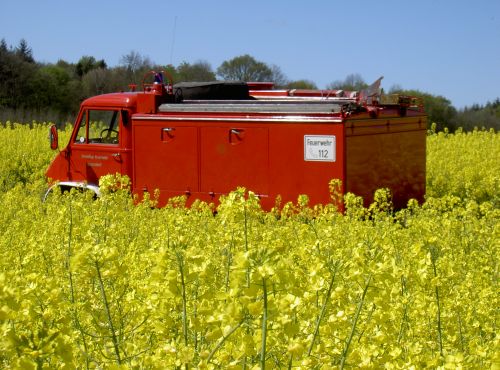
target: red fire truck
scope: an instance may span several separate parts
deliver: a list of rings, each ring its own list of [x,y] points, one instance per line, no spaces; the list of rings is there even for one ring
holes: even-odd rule
[[[333,179],[341,179],[343,193],[351,192],[363,197],[366,204],[371,203],[375,189],[387,187],[391,190],[395,207],[404,207],[411,197],[423,202],[425,192],[426,142],[426,115],[416,99],[404,96],[387,97],[380,94],[380,79],[366,90],[358,92],[335,90],[276,90],[271,83],[218,82],[165,84],[162,73],[151,72],[155,83],[145,83],[138,89],[132,85],[131,91],[94,96],[82,102],[69,143],[58,153],[46,173],[51,189],[56,186],[66,189],[73,187],[90,189],[99,195],[99,179],[102,175],[119,173],[131,178],[132,192],[142,197],[144,193],[159,190],[159,206],[164,205],[170,197],[185,195],[189,205],[195,198],[216,203],[218,197],[242,186],[258,195],[264,209],[272,208],[278,195],[283,202],[296,201],[299,195],[308,194],[311,205],[331,202],[328,183]],[[50,127],[51,148],[58,150],[57,129]]]

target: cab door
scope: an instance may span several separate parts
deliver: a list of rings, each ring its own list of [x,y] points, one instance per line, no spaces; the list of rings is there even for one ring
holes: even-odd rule
[[[100,177],[107,174],[123,173],[125,151],[121,142],[123,141],[121,129],[122,113],[116,109],[85,109],[80,115],[77,129],[75,130],[71,139],[70,164],[70,180],[75,181],[80,181],[97,185]]]

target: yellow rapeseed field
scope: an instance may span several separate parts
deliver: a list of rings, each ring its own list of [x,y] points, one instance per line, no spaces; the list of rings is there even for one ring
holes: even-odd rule
[[[0,127],[0,368],[11,369],[343,369],[361,368],[386,369],[457,368],[500,369],[499,323],[500,187],[500,134],[488,131],[428,134],[427,199],[422,206],[411,200],[405,210],[393,211],[388,192],[382,189],[377,192],[375,202],[366,210],[352,193],[345,196],[346,212],[340,215],[332,205],[309,209],[306,195],[281,209],[266,213],[260,209],[257,197],[244,189],[237,189],[223,199],[215,215],[211,206],[200,202],[189,208],[183,207],[182,198],[161,209],[153,208],[154,196],[136,206],[127,189],[104,191],[102,197],[94,201],[89,193],[54,194],[43,204],[41,198],[46,186],[43,173],[54,154],[48,147],[46,124],[23,125],[6,123]],[[103,189],[111,189],[120,176],[103,178]],[[61,143],[68,139],[69,129],[61,133]]]

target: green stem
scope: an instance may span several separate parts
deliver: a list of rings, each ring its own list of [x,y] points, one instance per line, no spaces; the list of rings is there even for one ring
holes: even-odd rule
[[[403,313],[401,321],[400,328],[397,341],[399,345],[403,337],[405,329],[405,327],[408,327],[408,303],[405,303],[403,307]],[[404,298],[406,294],[406,281],[404,277],[401,277],[401,296]]]
[[[197,316],[197,311],[198,293],[199,285],[197,281],[195,284],[194,295],[193,314],[193,319],[196,320]],[[193,336],[194,346],[195,351],[198,351],[198,334],[196,330],[194,328],[193,332]]]
[[[214,355],[222,346],[227,339],[244,323],[245,319],[244,319],[241,321],[234,327],[228,332],[228,334],[223,337],[216,346],[210,353],[207,359],[207,363],[209,363]]]
[[[187,303],[185,283],[184,272],[183,260],[182,257],[178,251],[177,256],[177,257],[179,268],[180,275],[181,279],[182,297],[182,321],[183,331],[184,343],[187,347],[188,342],[187,311]]]
[[[71,240],[73,233],[73,209],[71,206],[71,198],[69,201],[69,214],[68,237],[68,249],[66,255],[66,268],[68,269],[69,287],[70,298],[69,298],[71,303],[75,303],[75,295],[73,285],[73,275],[71,272],[71,259],[72,253],[71,244]]]
[[[245,251],[248,251],[248,226],[247,213],[246,204],[244,204],[244,228],[245,246]]]
[[[231,230],[231,242],[228,248],[227,249],[227,261],[226,265],[225,286],[225,291],[227,292],[229,291],[230,281],[230,276],[232,260],[232,251],[234,244],[234,230],[235,229]]]
[[[346,342],[346,343],[342,356],[340,367],[341,370],[344,368],[345,362],[346,361],[350,345],[354,336],[358,320],[363,306],[365,297],[371,280],[371,274],[368,278],[360,300],[357,307],[354,319],[349,337]]]
[[[245,252],[248,252],[248,226],[247,211],[246,204],[244,204],[244,230],[245,248]],[[246,276],[247,288],[251,287],[250,286],[250,267],[247,267]]]
[[[267,285],[266,280],[267,279],[263,278],[263,307],[262,330],[262,347],[260,359],[261,370],[265,370],[266,349],[267,331],[268,306],[267,293]]]
[[[121,364],[121,360],[118,341],[113,323],[107,298],[100,270],[99,264],[97,260],[95,260],[95,266],[97,271],[100,288],[103,301],[105,307],[105,311],[107,316],[108,322],[109,327],[111,332],[112,340],[118,364]]]
[[[439,348],[441,357],[443,357],[443,348],[442,337],[441,316],[441,306],[440,302],[439,289],[437,285],[435,287],[435,294],[437,306],[437,320],[438,340]],[[437,271],[436,262],[434,258],[430,259],[432,260],[434,275],[437,279]]]
[[[460,312],[459,310],[458,315],[458,321],[459,329],[460,339],[461,349],[462,353],[465,353],[464,337],[463,335],[462,326],[462,322]]]
[[[85,356],[85,368],[89,369],[90,365],[88,353],[88,348],[85,336],[74,305],[76,301],[75,294],[75,290],[73,278],[73,275],[71,271],[72,244],[73,218],[72,201],[70,196],[69,198],[69,217],[68,238],[67,257],[67,261],[66,266],[68,270],[68,274],[70,289],[70,302],[72,306],[71,311],[74,317],[73,318],[75,325],[79,332],[81,336],[83,344]]]
[[[67,257],[67,261],[66,263],[68,271],[70,288],[70,301],[73,305],[75,302],[74,287],[73,280],[73,276],[71,270],[71,265],[70,267],[72,252],[72,247],[71,243],[72,239],[73,222],[72,207],[71,198],[69,204],[69,225],[68,238]]]
[[[309,357],[310,356],[316,340],[319,334],[320,325],[323,318],[326,312],[326,308],[328,303],[330,299],[331,293],[337,270],[338,266],[338,264],[337,264],[331,278],[325,298],[320,313],[317,320],[315,329],[311,343],[307,353]]]

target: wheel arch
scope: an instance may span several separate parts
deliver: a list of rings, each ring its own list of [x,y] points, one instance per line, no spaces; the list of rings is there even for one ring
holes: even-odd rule
[[[57,182],[51,185],[47,190],[43,196],[43,202],[45,202],[47,198],[52,191],[57,188],[61,188],[62,191],[69,191],[73,188],[92,191],[95,195],[95,197],[100,197],[100,190],[99,186],[82,182],[62,181],[64,182]]]

